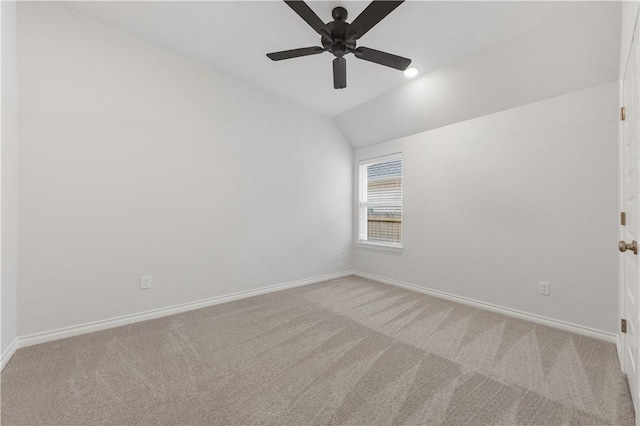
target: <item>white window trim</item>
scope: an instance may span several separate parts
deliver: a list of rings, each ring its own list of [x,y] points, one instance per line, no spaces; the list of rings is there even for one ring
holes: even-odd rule
[[[404,247],[400,244],[388,243],[370,242],[366,240],[360,240],[356,243],[356,247],[360,248],[378,250],[382,251],[395,252],[404,252]]]
[[[378,157],[371,158],[359,161],[359,166],[369,165],[371,164],[391,161],[399,159],[402,160],[403,158],[402,152],[397,152],[399,153],[395,153]]]
[[[361,172],[362,166],[366,166],[372,164],[391,161],[399,159],[402,160],[401,179],[401,184],[402,202],[397,204],[403,208],[402,216],[404,225],[404,161],[402,152],[399,152],[383,156],[371,158],[359,161],[358,172],[358,231],[356,247],[393,252],[402,252],[404,248],[403,246],[404,238],[404,226],[403,228],[401,243],[361,240],[360,237],[360,230],[363,204],[365,204],[362,200],[362,189],[363,185]],[[366,203],[366,205],[374,205],[377,203],[373,202],[371,203]]]

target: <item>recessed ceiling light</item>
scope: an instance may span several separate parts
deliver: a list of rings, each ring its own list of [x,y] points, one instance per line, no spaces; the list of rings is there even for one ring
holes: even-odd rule
[[[404,75],[409,78],[415,77],[418,73],[419,71],[417,67],[413,66],[408,68],[404,71]]]

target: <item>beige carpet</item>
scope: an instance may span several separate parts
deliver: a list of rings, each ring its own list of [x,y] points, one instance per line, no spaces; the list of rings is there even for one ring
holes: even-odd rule
[[[338,424],[378,425],[389,424],[539,424],[634,424],[634,415],[627,384],[618,367],[615,346],[607,343],[355,277],[348,277],[225,304],[151,321],[20,349],[2,373],[2,424],[216,424],[223,425],[266,424],[289,425]]]

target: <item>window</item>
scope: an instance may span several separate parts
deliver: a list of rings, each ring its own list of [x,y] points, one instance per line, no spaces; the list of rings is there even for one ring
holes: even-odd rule
[[[359,242],[373,245],[402,248],[402,154],[395,154],[383,157],[361,161],[359,168]]]

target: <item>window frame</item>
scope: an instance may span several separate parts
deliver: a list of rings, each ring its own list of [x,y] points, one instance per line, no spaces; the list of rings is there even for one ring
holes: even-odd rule
[[[358,166],[358,201],[357,234],[356,245],[362,248],[366,248],[396,252],[402,252],[404,247],[404,165],[403,152],[398,152],[391,154],[360,160]],[[367,166],[397,160],[401,160],[400,182],[400,201],[392,204],[401,208],[402,218],[400,225],[400,243],[391,242],[363,240],[361,237],[363,232],[367,232],[367,215],[369,206],[382,205],[389,206],[389,202],[381,203],[370,203],[364,200],[365,191],[364,190],[367,184],[366,179],[366,173],[363,173]]]

